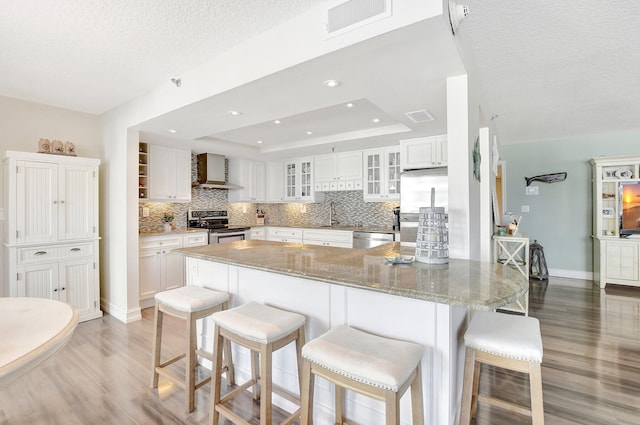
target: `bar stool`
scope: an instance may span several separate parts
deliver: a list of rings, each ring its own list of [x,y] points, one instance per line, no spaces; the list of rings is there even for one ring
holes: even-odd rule
[[[209,382],[211,377],[206,378],[200,382],[196,382],[195,373],[198,355],[213,360],[213,354],[197,349],[196,320],[209,316],[215,312],[228,308],[229,294],[196,286],[185,286],[157,293],[155,299],[152,370],[153,374],[151,385],[154,389],[158,387],[159,376],[161,375],[180,387],[186,390],[186,408],[188,413],[194,410],[195,403],[195,390]],[[186,348],[184,353],[175,356],[161,363],[162,331],[164,313],[185,320],[186,324]],[[184,380],[164,368],[186,357]],[[226,344],[225,351],[227,380],[231,386],[234,380],[234,373],[231,358],[230,345]]]
[[[346,420],[344,410],[344,388],[349,389],[385,402],[386,425],[396,425],[400,423],[399,401],[408,388],[411,387],[412,425],[422,425],[424,420],[421,368],[421,359],[423,355],[423,347],[418,344],[375,336],[340,324],[316,339],[312,340],[303,347],[303,383],[301,425],[312,425],[313,408],[314,376],[319,376],[335,383],[335,424],[344,424]]]
[[[249,425],[249,422],[242,418],[224,404],[252,385],[254,401],[260,399],[260,425],[272,425],[272,391],[294,403],[299,403],[299,399],[272,384],[272,353],[294,341],[296,342],[298,376],[300,377],[302,347],[305,341],[304,331],[305,317],[299,314],[285,311],[254,302],[249,302],[238,307],[213,314],[214,328],[214,343],[217,347],[214,358],[211,392],[210,425],[217,425],[220,413],[235,424]],[[224,341],[231,341],[251,350],[251,379],[221,397],[220,372],[222,353],[221,348]],[[298,408],[281,424],[290,424],[299,417],[300,409]],[[259,373],[257,372],[258,354],[260,359]]]
[[[483,402],[531,417],[533,425],[544,425],[544,416],[541,367],[543,351],[539,322],[536,318],[489,312],[477,311],[474,315],[465,334],[466,353],[460,425],[468,425],[477,412],[477,404],[479,400]],[[526,408],[513,403],[479,394],[479,379],[482,363],[528,374],[530,383],[531,409]]]

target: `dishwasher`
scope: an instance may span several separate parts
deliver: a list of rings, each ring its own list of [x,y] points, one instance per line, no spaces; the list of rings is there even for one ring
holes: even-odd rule
[[[394,233],[384,233],[368,232],[354,231],[353,234],[353,248],[358,248],[363,249],[375,247],[386,243],[393,242],[395,237]]]

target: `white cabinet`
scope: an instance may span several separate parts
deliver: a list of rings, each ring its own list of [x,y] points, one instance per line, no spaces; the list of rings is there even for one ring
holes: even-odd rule
[[[153,307],[155,294],[162,291],[184,286],[185,271],[184,266],[184,256],[170,253],[173,248],[190,247],[208,244],[208,236],[206,232],[193,233],[141,236],[139,243],[139,292],[140,308]]]
[[[187,202],[191,200],[191,152],[188,150],[178,149],[156,145],[149,145],[148,164],[148,200],[153,201],[176,202]]]
[[[5,222],[5,269],[9,296],[52,298],[61,300],[70,304],[78,310],[81,321],[102,317],[99,301],[98,232],[98,168],[100,161],[96,159],[7,151],[5,158],[6,185],[5,190],[5,201],[7,218]]]
[[[353,231],[335,230],[313,229],[303,229],[303,243],[306,244],[326,246],[349,248],[353,247]]]
[[[358,190],[362,189],[362,151],[348,152],[318,156],[314,158],[314,162],[315,172],[314,177],[315,181],[314,186],[316,191],[320,191],[324,192],[331,191]]]
[[[271,227],[267,227],[267,240],[272,241],[287,242],[302,243],[303,239],[303,229],[299,228],[291,228]]]
[[[401,169],[404,170],[428,168],[447,166],[448,161],[447,142],[447,135],[439,135],[437,136],[400,140],[401,154]]]
[[[242,187],[242,189],[233,189],[229,190],[228,197],[229,202],[262,202],[266,200],[266,164],[262,162],[243,159],[229,159],[229,173],[228,175],[229,183]]]
[[[252,227],[249,232],[249,239],[252,240],[266,240],[266,232],[267,228],[263,227]]]
[[[363,168],[364,180],[363,195],[364,201],[370,202],[373,201],[381,202],[390,201],[395,201],[400,199],[400,163],[401,155],[399,146],[379,149],[363,150]]]
[[[612,283],[632,283],[640,286],[638,262],[639,258],[639,247],[637,242],[606,242],[606,270],[607,282]]]
[[[266,163],[266,202],[284,202],[284,174],[283,163],[280,161],[272,161]]]
[[[316,199],[314,185],[314,163],[313,158],[299,158],[290,160],[284,161],[285,197],[285,201],[314,202]]]

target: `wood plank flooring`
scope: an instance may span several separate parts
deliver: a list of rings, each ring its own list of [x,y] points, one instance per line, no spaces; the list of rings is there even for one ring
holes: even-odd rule
[[[632,425],[640,423],[640,288],[613,287],[601,290],[588,281],[553,278],[550,283],[531,281],[530,315],[540,319],[544,348],[542,373],[546,424]],[[10,386],[0,389],[0,425],[173,424],[206,424],[208,417],[209,385],[197,392],[196,409],[190,414],[184,413],[184,392],[161,379],[159,391],[149,389],[150,378],[152,309],[143,312],[143,321],[125,325],[109,316],[80,324],[69,344],[60,352]],[[528,406],[528,379],[514,372],[507,373],[485,366],[481,378],[481,391]],[[490,407],[480,405],[475,423],[485,425],[514,425],[530,423],[528,419]],[[165,341],[177,347],[182,347],[182,322],[166,318]],[[246,416],[257,415],[257,406],[246,396],[233,407]]]

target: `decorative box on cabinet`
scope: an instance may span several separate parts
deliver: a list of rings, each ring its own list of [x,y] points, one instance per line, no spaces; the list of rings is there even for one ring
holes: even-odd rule
[[[189,202],[191,199],[191,152],[188,150],[171,148],[169,147],[149,144],[148,147],[149,151],[148,160],[148,200],[159,202]]]
[[[372,201],[376,202],[395,201],[400,199],[400,167],[401,155],[399,146],[386,148],[367,150],[363,151],[363,172],[364,176],[363,191],[363,195],[364,201]]]
[[[314,176],[315,180],[314,186],[316,191],[326,192],[331,191],[362,190],[362,151],[353,151],[343,153],[331,154],[314,157],[314,162],[315,172]]]
[[[439,135],[437,136],[400,140],[401,154],[401,167],[403,171],[406,170],[428,168],[447,166],[448,161],[447,152],[447,135]]]
[[[99,306],[98,197],[98,173],[99,159],[7,151],[5,157],[6,188],[5,257],[6,280],[10,296],[38,297],[56,299],[69,303],[77,309],[82,321],[103,316]]]

